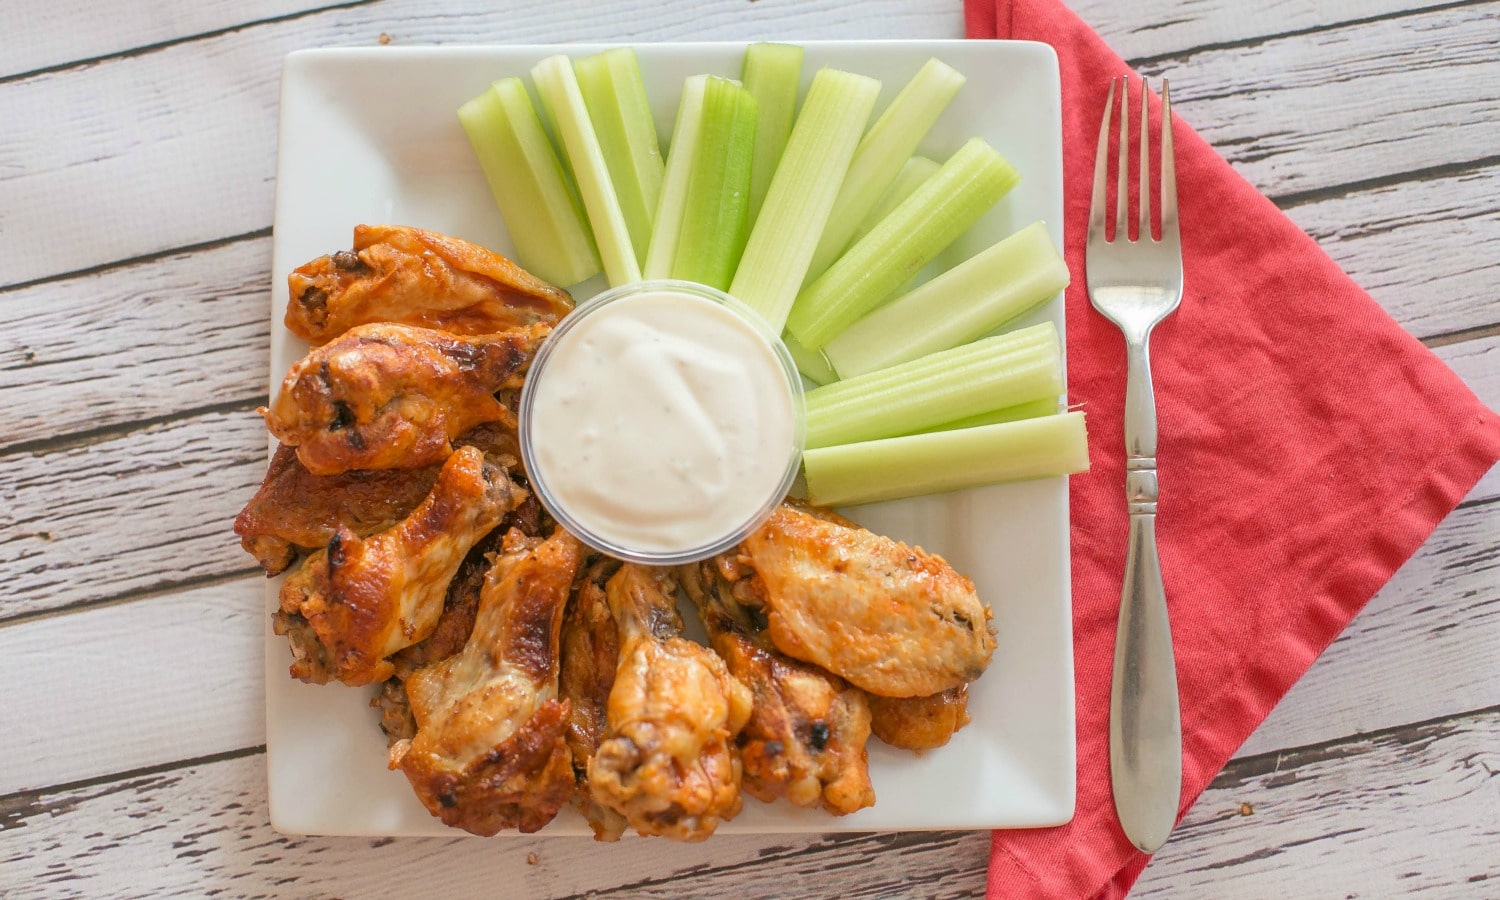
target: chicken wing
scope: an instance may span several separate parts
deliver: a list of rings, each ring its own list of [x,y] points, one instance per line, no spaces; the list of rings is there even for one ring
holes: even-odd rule
[[[581,582],[576,591],[563,625],[560,693],[570,706],[566,740],[572,754],[575,779],[574,802],[593,829],[597,841],[616,841],[623,833],[627,824],[623,815],[595,800],[588,779],[588,766],[603,739],[607,724],[607,707],[619,662],[619,636],[607,602],[603,582],[619,565],[605,558]]]
[[[932,696],[905,698],[868,697],[872,730],[883,742],[898,748],[919,751],[933,749],[946,745],[953,735],[970,721],[967,711],[967,684]]]
[[[819,666],[872,693],[892,697],[926,696],[955,688],[978,677],[986,668],[997,643],[989,628],[990,610],[977,596],[972,582],[952,569],[941,557],[870,532],[832,515],[784,504],[724,560],[727,576],[738,581],[733,594],[740,603],[764,607],[771,642],[784,654]]]
[[[299,461],[293,449],[281,444],[274,454],[262,484],[235,520],[234,527],[244,549],[257,559],[269,576],[288,569],[300,554],[326,546],[340,524],[362,538],[385,529],[407,516],[431,490],[442,464],[407,470],[353,470],[335,475],[314,475]],[[520,457],[515,428],[504,421],[477,426],[455,440],[455,445],[479,447],[489,460],[509,470]]]
[[[416,228],[382,225],[359,225],[354,228],[353,249],[320,257],[294,270],[288,278],[290,298],[284,322],[290,332],[315,344],[325,343],[354,327],[375,322],[394,322],[434,328],[458,334],[489,334],[540,322],[553,323],[573,307],[569,294],[529,274],[507,258],[465,241]]]
[[[743,765],[744,792],[767,803],[783,795],[795,805],[810,808],[820,805],[835,815],[843,815],[874,804],[875,794],[869,777],[866,744],[870,734],[870,712],[863,692],[819,668],[790,659],[770,646],[729,595],[728,583],[719,578],[711,561],[679,569],[683,587],[697,607],[713,648],[725,662],[731,674],[749,687],[754,697],[750,719],[737,738]]]
[[[341,526],[324,549],[313,554],[283,584],[274,624],[276,633],[288,636],[295,659],[290,673],[301,680],[322,684],[333,679],[357,686],[387,679],[395,670],[387,656],[424,639],[432,632],[443,609],[447,587],[471,547],[494,528],[522,498],[501,469],[486,462],[481,451],[467,446],[454,453],[445,463],[430,494],[409,516],[390,528],[363,539]]]
[[[626,564],[606,584],[606,597],[620,636],[620,664],[609,696],[605,737],[589,764],[589,783],[595,799],[622,814],[638,833],[691,841],[707,839],[722,821],[733,817],[742,808],[740,762],[731,745],[750,715],[751,694],[711,651],[680,636],[683,624],[673,599],[675,589],[668,571]]]
[[[298,459],[314,475],[334,475],[354,469],[411,469],[443,461],[452,450],[452,440],[477,425],[490,422],[513,422],[513,413],[494,395],[528,365],[532,352],[548,332],[548,325],[466,338],[412,326],[375,324],[357,327],[328,344],[314,350],[291,367],[269,409],[263,411],[269,430],[282,442],[295,448]]]
[[[573,784],[571,757],[564,738],[569,704],[558,699],[559,645],[563,613],[582,554],[581,544],[560,528],[540,544],[514,530],[506,536],[505,547],[487,574],[473,632],[460,653],[415,672],[405,681],[417,734],[390,747],[390,766],[405,774],[426,808],[446,824],[486,837],[511,826],[529,834],[548,824],[569,798]]]

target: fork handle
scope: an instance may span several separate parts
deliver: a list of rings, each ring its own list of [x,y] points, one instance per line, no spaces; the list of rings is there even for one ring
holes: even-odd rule
[[[1145,340],[1128,344],[1129,360],[1125,414],[1127,507],[1131,518],[1111,688],[1110,745],[1111,781],[1115,804],[1123,830],[1137,848],[1152,854],[1166,841],[1175,822],[1181,793],[1181,724],[1174,656],[1155,533],[1158,492],[1155,455],[1157,431],[1146,344]]]

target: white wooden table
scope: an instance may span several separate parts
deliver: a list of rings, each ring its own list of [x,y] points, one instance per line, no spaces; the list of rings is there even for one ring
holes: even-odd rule
[[[268,828],[264,781],[260,579],[229,533],[229,521],[263,473],[265,438],[254,408],[266,399],[269,264],[277,87],[282,56],[300,47],[438,42],[960,36],[959,0],[704,0],[691,4],[562,0],[522,5],[418,0],[174,0],[0,0],[0,585],[0,894],[365,896],[369,894],[967,896],[983,892],[989,835],[957,832],[810,837],[719,837],[701,846],[532,839],[412,841],[284,838]],[[1500,402],[1500,0],[1076,0],[1075,7],[1148,76],[1170,75],[1180,112],[1318,241],[1402,323],[1450,363],[1494,408]],[[1297,686],[1208,791],[1138,884],[1139,897],[1500,897],[1500,473],[1492,471]]]

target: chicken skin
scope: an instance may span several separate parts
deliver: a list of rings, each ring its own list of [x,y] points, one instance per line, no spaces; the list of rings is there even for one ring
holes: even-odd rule
[[[314,475],[301,464],[292,448],[281,444],[274,453],[263,483],[235,520],[234,527],[244,549],[257,559],[269,576],[288,569],[300,554],[324,547],[341,525],[362,538],[385,529],[407,516],[430,491],[442,466],[438,463],[410,470],[354,470],[334,475]],[[515,428],[507,422],[495,422],[473,428],[455,441],[458,446],[478,446],[492,462],[509,469],[520,457]]]
[[[269,409],[263,411],[269,430],[282,442],[295,448],[299,461],[314,475],[334,475],[354,469],[412,469],[443,461],[452,450],[454,438],[483,423],[512,421],[514,415],[495,395],[526,367],[534,349],[549,331],[546,325],[490,335],[461,338],[438,331],[401,325],[375,324],[360,326],[312,352],[291,367]]]
[[[428,637],[442,614],[447,587],[472,546],[492,530],[525,497],[497,466],[487,463],[478,448],[466,447],[455,452],[445,463],[430,494],[411,514],[394,526],[364,539],[340,526],[326,548],[313,554],[283,584],[274,624],[276,633],[288,636],[295,659],[290,673],[300,680],[317,683],[335,680],[356,686],[384,680],[394,673],[391,655]]]
[[[954,734],[970,721],[967,711],[967,684],[932,696],[906,698],[868,697],[872,730],[883,742],[898,748],[919,751],[934,749],[946,745]]]
[[[290,298],[284,322],[290,332],[315,344],[325,343],[356,326],[377,322],[405,323],[464,335],[496,333],[541,322],[554,323],[573,307],[568,293],[536,278],[505,257],[466,241],[411,227],[357,225],[354,230],[353,249],[322,256],[294,270],[288,278]]]
[[[390,768],[402,770],[426,808],[446,824],[486,837],[511,826],[529,834],[548,824],[567,801],[573,787],[571,756],[564,738],[569,705],[558,697],[560,632],[564,611],[583,551],[578,541],[559,527],[549,539],[539,542],[513,530],[506,536],[504,549],[488,572],[472,634],[460,653],[411,673],[406,688],[417,734],[390,747]]]
[[[712,561],[680,568],[681,584],[698,609],[714,650],[725,662],[731,674],[749,687],[753,695],[753,711],[737,740],[742,756],[744,792],[768,804],[783,795],[796,806],[811,808],[819,806],[838,816],[875,804],[875,794],[869,777],[866,744],[870,734],[870,714],[864,693],[825,671],[789,658],[770,647],[729,595],[728,583],[718,578]]]
[[[674,602],[675,587],[668,571],[626,564],[606,584],[606,597],[620,637],[620,662],[608,703],[608,723],[604,738],[589,764],[589,783],[595,800],[621,813],[637,833],[690,841],[704,840],[742,808],[740,762],[732,743],[750,716],[751,695],[713,652],[680,636],[683,624]]]
[[[872,693],[890,697],[928,697],[976,679],[986,667],[997,644],[989,628],[990,609],[978,599],[972,582],[952,569],[943,558],[871,532],[826,513],[785,504],[724,559],[726,576],[738,582],[732,594],[740,604],[763,607],[772,644],[788,656],[817,665]]]
[[[570,711],[566,737],[572,755],[575,780],[574,803],[593,829],[596,841],[617,841],[627,826],[624,816],[594,799],[588,780],[588,766],[603,739],[607,724],[608,700],[615,681],[619,657],[619,635],[609,609],[603,583],[617,566],[606,558],[582,581],[577,589],[564,622],[562,640],[561,696],[569,703]]]

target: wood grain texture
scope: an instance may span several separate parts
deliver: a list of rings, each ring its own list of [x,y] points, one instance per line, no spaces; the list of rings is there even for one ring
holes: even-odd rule
[[[14,897],[38,897],[59,886],[87,894],[124,884],[147,894],[232,892],[236,896],[359,896],[441,892],[445,896],[489,896],[502,884],[513,896],[688,896],[731,893],[738,897],[869,897],[908,893],[919,884],[921,896],[967,897],[983,891],[989,835],[958,832],[793,837],[723,836],[700,846],[634,841],[604,847],[585,840],[535,838],[383,840],[286,837],[269,831],[264,804],[264,759],[257,753],[102,783],[10,797],[0,802],[0,858]],[[1500,799],[1500,711],[1492,711],[1335,744],[1230,763],[1146,872],[1136,897],[1349,896],[1351,885],[1368,885],[1368,896],[1390,896],[1415,887],[1454,890],[1500,876],[1492,847],[1500,832],[1491,814]],[[1415,835],[1436,835],[1445,851],[1434,855]],[[1353,842],[1359,852],[1328,852]]]
[[[238,412],[216,412],[123,433],[98,442],[12,456],[0,470],[0,581],[7,589],[0,597],[0,619],[111,598],[124,593],[158,590],[208,577],[246,571],[250,563],[228,525],[264,475],[268,445],[263,423],[250,407]]]
[[[1500,37],[1500,3],[1493,2],[1433,11],[1196,54],[1181,60],[1161,60],[1141,67],[1142,75],[1171,78],[1173,107],[1258,188],[1275,199],[1346,184],[1491,157],[1500,138],[1500,92],[1478,87],[1500,79],[1500,57],[1493,49]]]
[[[263,636],[267,628],[263,611],[264,579],[252,577],[156,595],[132,603],[94,608],[82,614],[51,617],[16,627],[0,627],[0,656],[10,674],[4,728],[0,732],[0,796],[47,785],[73,782],[264,743]]]
[[[9,446],[169,416],[207,407],[264,400],[268,376],[270,239],[264,237],[229,243],[198,252],[175,254],[111,270],[10,292],[0,304],[0,452]]]
[[[1500,872],[1500,824],[1494,813],[1500,806],[1500,707],[1470,717],[1402,729],[1367,738],[1231,764],[1189,813],[1166,850],[1153,859],[1131,896],[1169,898],[1362,897],[1377,898],[1413,895],[1464,898],[1492,897]]]
[[[1495,262],[1500,256],[1500,164],[1458,174],[1408,181],[1356,190],[1288,208],[1288,215],[1313,238],[1408,331],[1423,338],[1500,323],[1500,306],[1495,303]]]
[[[0,57],[0,80],[59,66],[84,63],[103,57],[182,40],[340,4],[310,0],[258,0],[253,6],[234,0],[204,0],[194,3],[166,4],[141,0],[127,0],[105,6],[86,0],[53,0],[43,3],[14,0],[0,4],[0,15],[6,23],[6,53]]]

